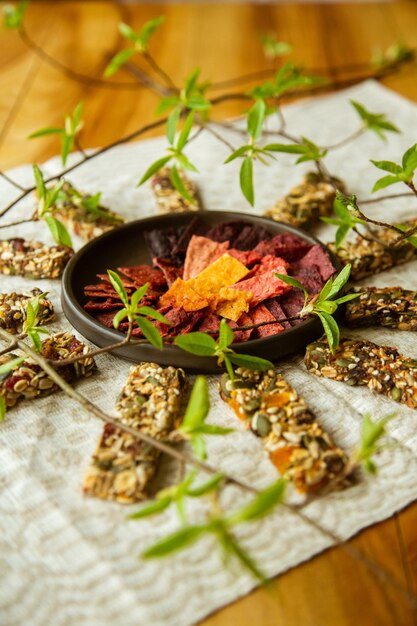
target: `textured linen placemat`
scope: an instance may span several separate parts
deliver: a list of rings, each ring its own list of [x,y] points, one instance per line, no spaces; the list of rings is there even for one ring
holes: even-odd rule
[[[246,572],[226,570],[214,543],[207,537],[176,556],[163,561],[139,561],[140,551],[179,526],[174,511],[169,510],[154,518],[137,522],[126,520],[126,514],[136,509],[81,496],[82,476],[103,426],[61,393],[21,405],[0,425],[0,623],[9,626],[136,626],[189,626],[214,610],[247,593],[256,583]],[[399,416],[388,426],[391,439],[397,443],[378,457],[379,472],[376,478],[364,477],[357,486],[313,503],[304,511],[340,536],[347,539],[362,528],[389,516],[417,497],[417,412],[375,395],[367,390],[309,376],[299,355],[282,363],[283,374],[299,389],[339,445],[348,449],[357,443],[362,413],[381,416],[395,410]],[[358,128],[358,118],[348,102],[350,97],[363,103],[370,111],[383,112],[403,130],[417,128],[417,106],[371,81],[334,95],[285,107],[289,127],[323,145],[334,143]],[[120,147],[82,166],[68,177],[79,187],[91,192],[103,191],[104,203],[132,220],[156,212],[149,189],[134,187],[146,167],[163,153],[166,139],[160,138]],[[287,511],[280,511],[260,522],[239,529],[239,537],[267,574],[276,575],[327,548],[330,541]],[[210,437],[208,444],[210,463],[261,488],[277,477],[257,438],[245,430],[218,396],[215,377],[210,378],[212,407],[211,422],[236,428],[228,437]],[[331,153],[327,160],[330,171],[344,179],[352,192],[367,198],[379,172],[369,163],[369,158],[396,160],[417,138],[404,134],[390,135],[388,145],[369,132],[353,145]],[[221,165],[227,154],[223,146],[204,134],[190,145],[190,155],[201,171],[198,181],[206,208],[236,210],[247,209],[238,186],[237,164]],[[106,354],[98,358],[99,374],[78,384],[78,390],[110,413],[128,373],[130,364]],[[261,213],[302,178],[303,166],[294,167],[291,155],[282,155],[268,168],[256,168],[256,213]],[[397,346],[401,352],[417,358],[417,347],[413,333],[375,329],[355,333],[376,341]],[[417,290],[416,261],[367,280],[377,286],[401,285]],[[416,215],[416,199],[404,198],[397,202],[369,205],[369,214],[390,220]],[[59,315],[53,330],[70,328],[59,307],[60,282],[37,281],[36,285],[50,293]],[[0,276],[1,291],[25,289],[36,284],[19,277]],[[19,235],[50,241],[44,226],[30,223],[19,228]],[[247,497],[231,486],[224,493],[225,506],[235,506]],[[30,165],[15,169],[12,174],[23,184],[33,184]],[[0,180],[1,203],[7,204],[15,190]],[[188,504],[189,519],[199,520],[202,506],[198,501]],[[43,164],[46,174],[59,171],[59,158]],[[316,232],[324,240],[331,240],[333,229],[323,225]],[[17,217],[34,203],[30,197],[12,213]],[[231,132],[227,138],[238,147],[240,139]],[[1,232],[3,238],[15,236],[18,229]]]

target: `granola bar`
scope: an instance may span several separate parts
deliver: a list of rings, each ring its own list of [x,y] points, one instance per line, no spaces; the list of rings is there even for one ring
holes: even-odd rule
[[[6,330],[12,334],[16,334],[22,332],[26,314],[28,302],[42,295],[42,290],[35,288],[29,292],[22,294],[18,294],[14,292],[10,293],[0,293],[0,327]],[[52,302],[48,299],[43,297],[39,299],[38,324],[43,325],[54,319],[54,310]]]
[[[170,176],[171,168],[165,167],[152,177],[151,182],[151,186],[157,202],[160,211],[164,213],[174,212],[195,211],[202,209],[197,189],[194,183],[189,180],[182,171],[179,171],[179,175],[188,194],[192,200],[191,202],[182,196],[173,185]]]
[[[371,326],[376,325],[410,331],[417,331],[417,292],[404,289],[400,287],[388,287],[384,288],[372,287],[365,287],[363,288],[352,288],[348,293],[360,293],[359,297],[354,300],[347,302],[345,310],[345,321],[348,326],[352,327]]]
[[[310,172],[305,176],[300,184],[292,188],[286,196],[278,201],[274,206],[265,212],[265,215],[275,220],[296,226],[307,225],[319,219],[319,217],[328,216],[332,213],[335,196],[335,187],[329,182],[323,179],[321,175],[317,173]],[[338,178],[332,179],[337,186],[339,190],[344,191],[344,185]]]
[[[95,203],[89,202],[92,198],[90,195],[78,192],[70,183],[65,182],[62,188],[62,192],[58,198],[56,205],[57,209],[56,216],[60,218],[75,235],[80,236],[83,240],[88,241],[116,227],[124,222],[124,218],[118,214],[105,207]]]
[[[345,241],[338,249],[333,242],[327,245],[344,266],[349,263],[352,265],[351,274],[351,279],[358,280],[375,274],[409,261],[417,257],[417,248],[405,240],[399,245],[394,247],[390,247],[397,239],[399,234],[389,229],[381,229],[377,231],[378,241],[365,239],[359,236],[352,240]],[[417,218],[402,223],[406,228],[411,228],[417,224]]]
[[[323,428],[305,402],[284,378],[274,370],[259,372],[238,368],[233,382],[226,373],[222,377],[220,384],[220,395],[231,407],[239,418],[245,421],[248,428],[262,440],[264,448],[268,453],[271,461],[277,468],[279,472],[292,481],[297,490],[303,493],[316,492],[333,480],[343,475],[347,462],[347,458],[343,451],[334,444],[330,436]]]
[[[366,340],[359,340],[347,338],[342,339],[334,355],[331,351],[326,340],[323,338],[307,346],[305,361],[308,370],[316,375],[347,383],[352,386],[362,385],[367,387],[371,390],[405,404],[411,408],[417,408],[417,361],[400,354],[397,349],[389,346],[381,346]]]
[[[8,409],[14,406],[21,400],[46,396],[57,390],[59,386],[41,369],[42,368],[29,357],[0,380],[0,394],[4,399]],[[96,366],[93,358],[88,356],[90,348],[68,332],[62,332],[47,338],[42,343],[41,355],[46,358],[56,360],[62,360],[85,353],[85,358],[73,363],[59,368],[59,374],[68,382],[73,382],[77,379],[89,376],[95,371]],[[0,366],[16,358],[17,354],[9,353],[0,357]]]
[[[27,240],[20,238],[14,238],[7,240],[0,240],[0,273],[8,275],[18,275],[36,279],[47,278],[59,278],[62,274],[65,267],[73,254],[73,249],[62,245],[54,246],[48,246],[42,243],[35,241]]]
[[[160,452],[153,447],[110,425],[106,425],[86,473],[83,484],[83,493],[109,500],[115,500],[122,503],[133,503],[147,498],[146,489],[157,468]],[[163,439],[175,428],[179,421],[188,385],[187,379],[182,369],[171,367],[163,368],[155,363],[142,363],[131,368],[127,382],[116,404],[122,422],[156,439]]]

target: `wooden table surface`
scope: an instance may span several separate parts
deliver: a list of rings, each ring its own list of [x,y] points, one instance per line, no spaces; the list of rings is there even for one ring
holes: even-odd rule
[[[345,64],[367,62],[374,47],[385,48],[398,39],[417,49],[417,2],[354,4],[198,4],[130,4],[119,7],[109,2],[33,2],[27,17],[27,28],[32,38],[57,60],[84,74],[100,77],[109,57],[121,43],[116,24],[122,19],[137,28],[146,20],[164,13],[168,19],[152,46],[153,54],[173,78],[180,83],[188,71],[196,66],[204,68],[203,75],[217,81],[231,78],[266,66],[258,40],[258,32],[274,32],[280,40],[289,41],[294,45],[293,59],[308,66],[330,68]],[[4,170],[19,164],[43,160],[57,153],[57,141],[52,137],[29,141],[26,136],[43,126],[60,126],[65,113],[70,112],[81,99],[85,102],[85,128],[82,139],[84,147],[94,147],[106,144],[152,120],[158,97],[147,90],[115,90],[74,82],[27,50],[14,32],[1,32],[0,83],[0,168]],[[204,620],[204,626],[354,626],[410,626],[417,623],[417,615],[399,592],[383,582],[339,547],[330,550],[277,578],[272,592],[258,590]],[[417,503],[389,519],[360,533],[351,542],[384,567],[406,588],[417,594]],[[405,69],[397,75],[388,77],[383,83],[417,102],[417,72]],[[228,102],[216,112],[221,118],[241,112],[240,103]],[[417,139],[415,129],[410,129],[410,144]],[[120,73],[118,80],[134,80],[127,74]]]

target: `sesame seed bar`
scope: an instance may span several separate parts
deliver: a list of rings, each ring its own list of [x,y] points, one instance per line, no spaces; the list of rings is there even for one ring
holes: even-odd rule
[[[320,424],[304,400],[288,382],[274,370],[259,372],[238,368],[233,382],[226,373],[222,377],[220,384],[220,395],[234,411],[238,418],[245,421],[248,429],[261,438],[263,446],[272,462],[281,474],[293,483],[297,490],[303,493],[312,493],[318,491],[330,482],[342,476],[347,463],[347,458],[343,451],[335,445],[329,435]]]
[[[0,395],[4,398],[7,408],[13,407],[21,400],[46,396],[59,389],[55,382],[50,378],[32,358],[28,357],[19,365],[0,379]],[[68,382],[73,382],[77,379],[89,376],[95,371],[96,366],[93,358],[88,356],[90,348],[68,332],[63,332],[47,338],[42,343],[41,355],[46,358],[54,360],[63,360],[81,354],[86,354],[85,358],[74,363],[60,367],[58,371],[61,377]],[[0,357],[0,366],[5,364],[19,355],[9,353]]]
[[[311,172],[304,176],[301,184],[293,187],[287,195],[281,199],[272,207],[265,212],[265,215],[275,220],[296,226],[307,225],[319,219],[319,217],[328,216],[333,212],[333,204],[335,197],[335,188],[330,182],[326,181],[317,173]],[[332,180],[336,183],[339,190],[344,191],[344,185],[339,179],[333,178]]]
[[[197,211],[202,209],[197,189],[194,183],[189,180],[183,172],[179,170],[180,177],[188,194],[192,198],[192,202],[183,197],[174,186],[170,177],[171,169],[167,167],[161,169],[158,173],[153,176],[151,180],[151,186],[161,213],[192,211]]]
[[[417,292],[404,289],[400,287],[388,287],[384,288],[372,287],[366,287],[362,288],[352,288],[348,293],[357,293],[362,294],[354,300],[347,302],[345,310],[345,323],[350,327],[360,327],[376,325],[409,331],[417,331]]]
[[[12,334],[16,334],[22,332],[26,316],[27,306],[30,301],[37,297],[41,296],[42,291],[37,288],[23,294],[18,294],[14,292],[8,293],[0,293],[0,328],[4,329]],[[48,299],[44,297],[39,299],[38,324],[42,325],[46,324],[54,319],[54,310],[52,302]]]
[[[355,386],[359,385],[366,386],[375,393],[381,394],[406,405],[411,408],[417,408],[417,361],[400,354],[397,349],[389,346],[381,346],[369,341],[346,338],[342,339],[336,351],[333,355],[326,340],[323,338],[307,346],[305,361],[308,370],[315,375],[347,383],[348,385]]]
[[[147,485],[156,472],[160,455],[159,451],[129,434],[106,424],[95,452],[87,469],[83,484],[83,493],[104,499],[117,501],[123,503],[132,503],[145,499]],[[156,439],[164,439],[178,424],[188,388],[188,381],[182,369],[171,367],[163,368],[155,363],[142,363],[131,368],[126,384],[116,404],[116,408],[119,413],[121,422],[134,428]]]
[[[85,206],[85,201],[91,196],[78,191],[66,181],[62,189],[62,200],[58,199],[56,204],[57,210],[55,215],[76,235],[81,237],[83,240],[88,241],[116,227],[124,222],[124,218],[118,214],[105,207],[100,205],[95,208],[90,210]]]
[[[8,275],[17,275],[35,279],[50,278],[59,278],[62,274],[65,267],[73,254],[73,250],[65,246],[48,246],[42,243],[35,241],[25,240],[21,238],[16,238],[7,240],[0,240],[0,273]]]
[[[400,234],[388,229],[381,229],[377,231],[378,241],[370,240],[357,236],[356,239],[344,241],[338,249],[333,242],[327,245],[344,266],[349,263],[352,265],[350,277],[354,280],[358,280],[375,274],[417,258],[417,248],[410,243],[406,241],[395,247],[390,247],[397,239]],[[417,218],[402,223],[406,228],[411,228],[417,224]]]

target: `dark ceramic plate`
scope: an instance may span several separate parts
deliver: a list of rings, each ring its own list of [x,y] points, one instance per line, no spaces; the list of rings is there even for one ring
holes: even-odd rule
[[[178,214],[169,214],[147,218],[128,223],[100,236],[87,244],[74,255],[64,273],[62,287],[62,303],[64,314],[77,331],[93,343],[101,347],[120,341],[123,335],[117,331],[106,327],[97,321],[83,309],[86,299],[83,293],[84,286],[96,282],[96,274],[121,266],[151,263],[144,237],[144,231],[186,225],[197,215],[193,212]],[[274,361],[302,349],[310,342],[315,340],[323,332],[318,318],[312,318],[292,328],[272,336],[236,344],[233,348],[238,352],[244,352]],[[218,373],[218,368],[213,357],[198,357],[185,352],[173,345],[165,345],[161,352],[151,345],[131,345],[116,350],[112,353],[135,362],[144,361],[155,361],[162,365],[172,365],[196,372]],[[324,245],[310,234],[296,228],[262,217],[241,213],[222,211],[209,211],[198,214],[203,222],[210,226],[226,221],[239,220],[264,227],[273,235],[283,232],[290,232],[312,244]],[[334,266],[338,267],[334,258],[330,254]]]

